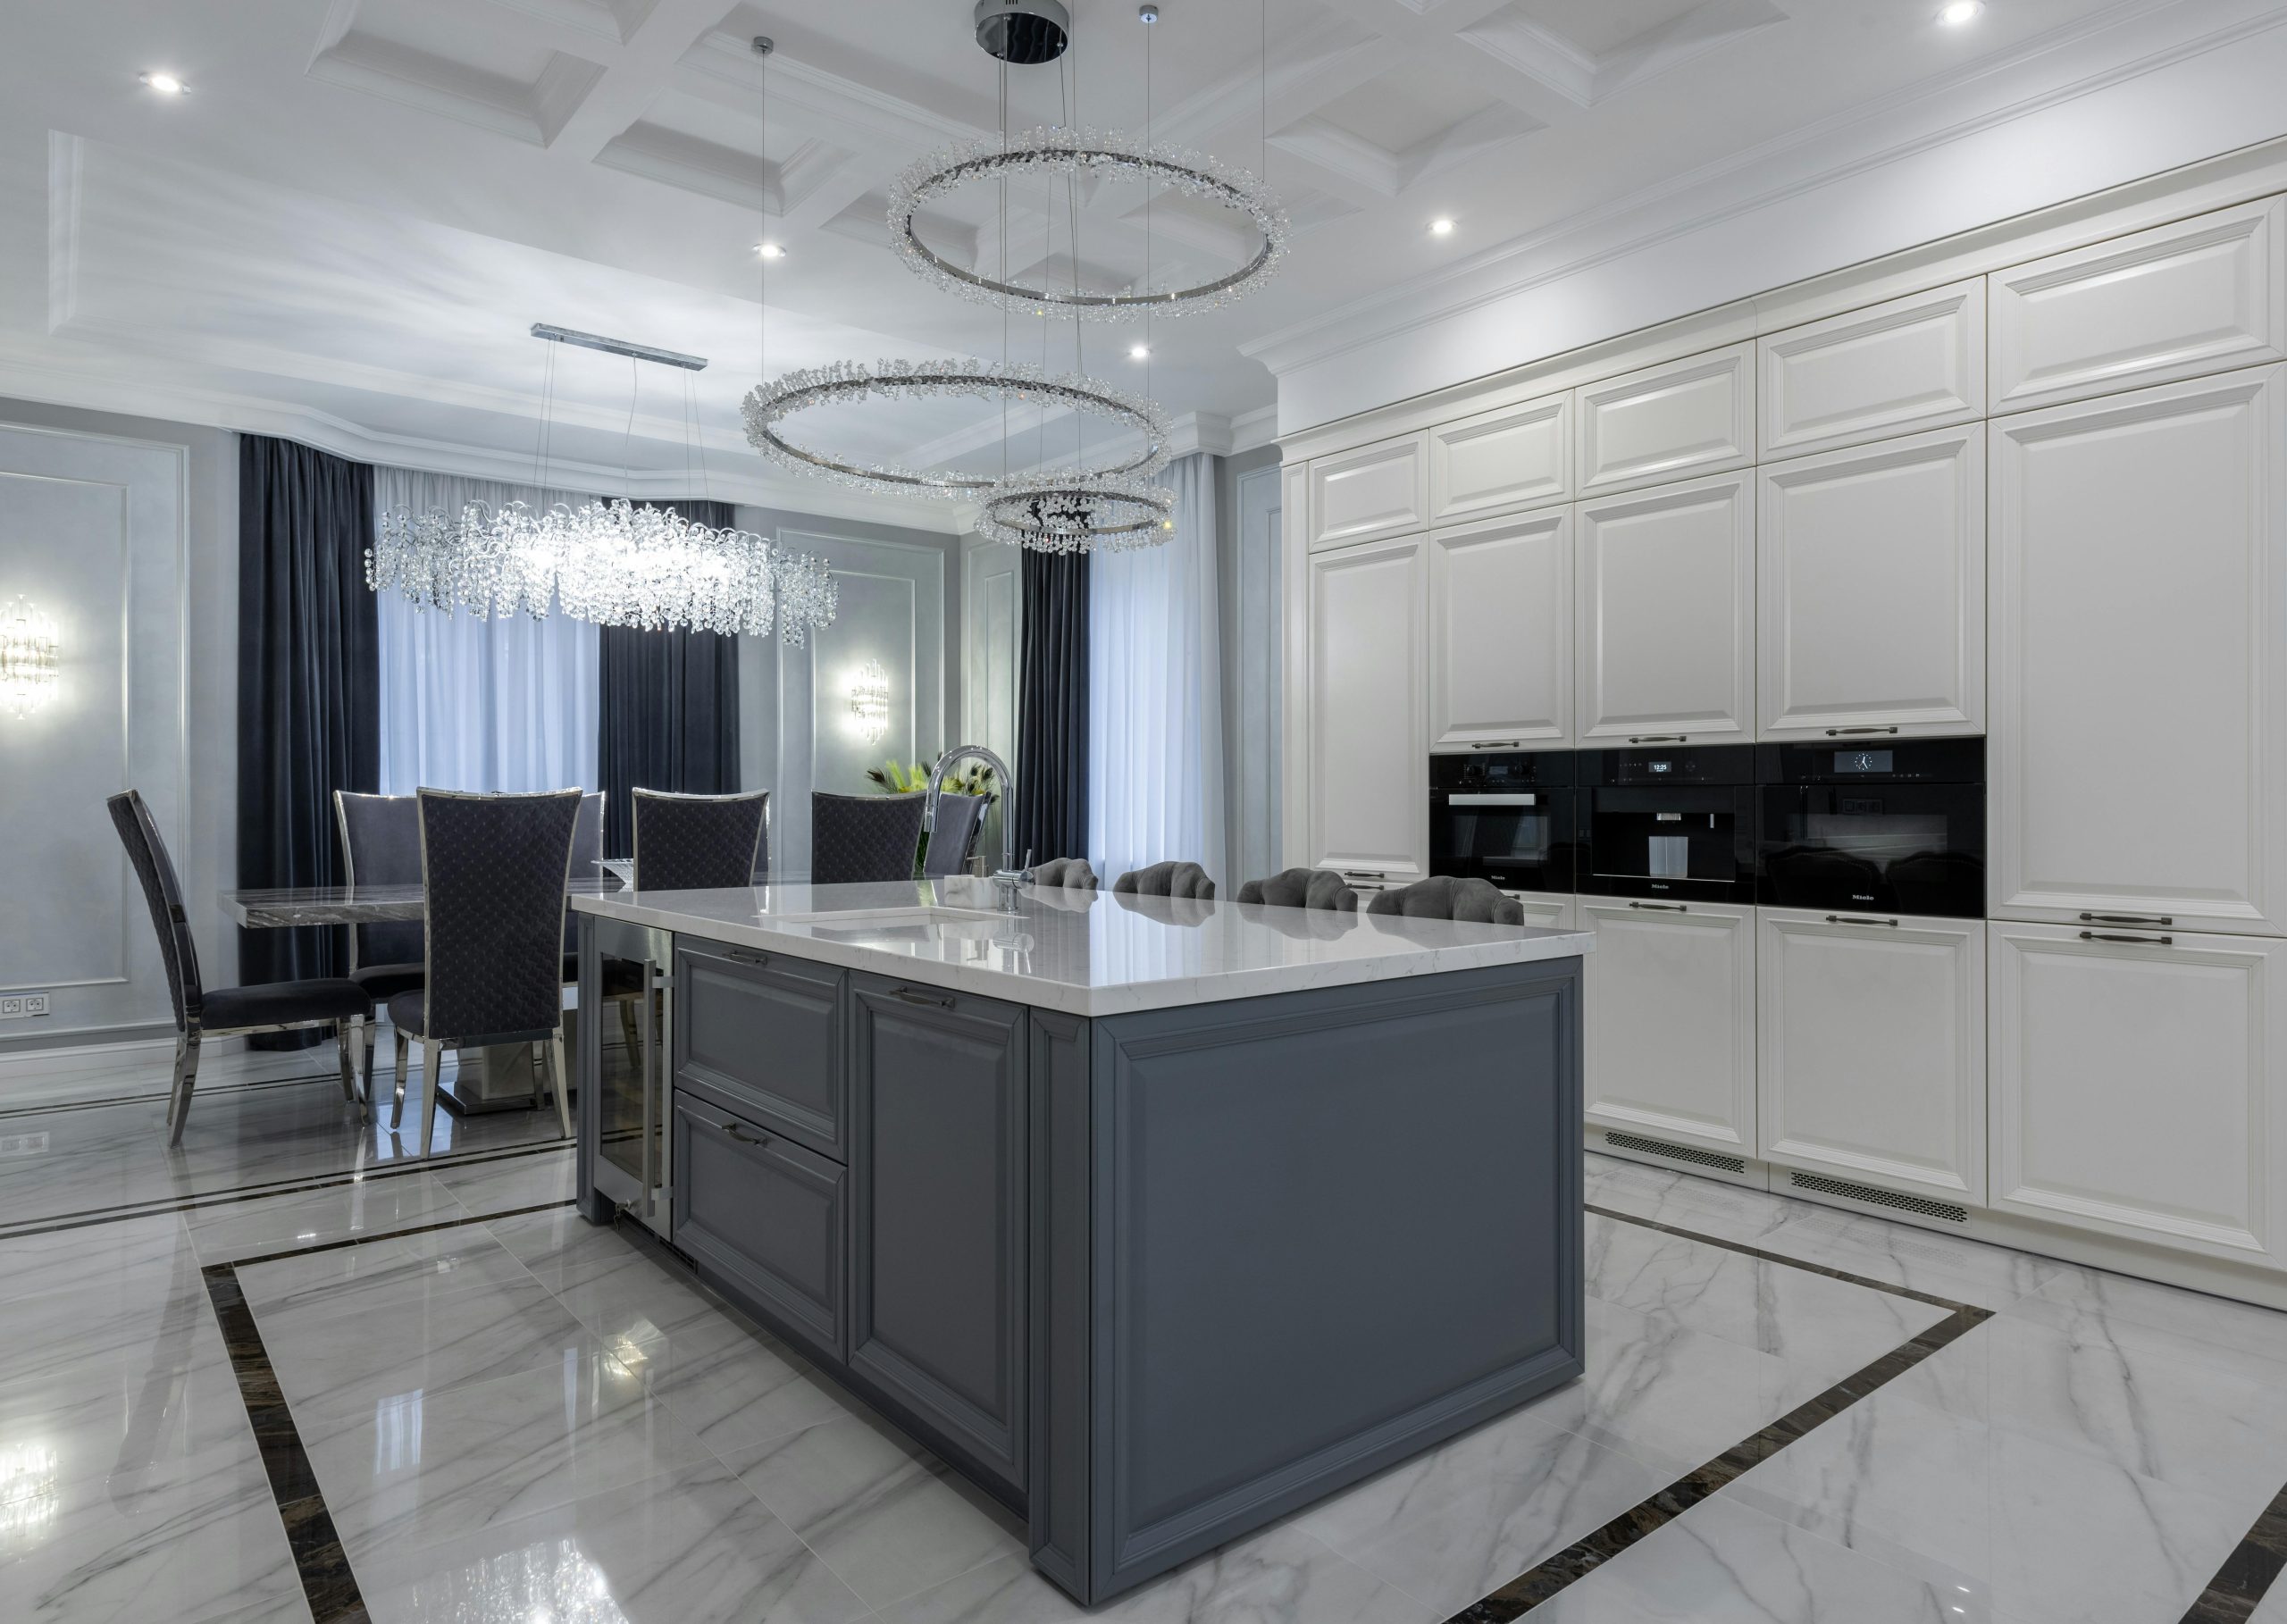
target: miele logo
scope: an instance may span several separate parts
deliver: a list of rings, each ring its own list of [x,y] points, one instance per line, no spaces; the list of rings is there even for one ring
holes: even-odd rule
[[[1876,900],[1871,895],[1864,893],[1852,893],[1852,900],[1856,901],[1871,903]]]

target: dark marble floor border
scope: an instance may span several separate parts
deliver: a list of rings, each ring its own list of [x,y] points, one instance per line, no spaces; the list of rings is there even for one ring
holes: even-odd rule
[[[2287,1487],[2282,1487],[2182,1617],[2182,1624],[2243,1624],[2287,1566]]]
[[[23,1116],[53,1114],[164,1101],[170,1092],[163,1078],[153,1092],[81,1098],[64,1097],[45,1101],[0,1106],[0,1122]],[[248,1092],[324,1082],[339,1089],[339,1072],[331,1067],[322,1073],[283,1077],[251,1079],[228,1083],[202,1084],[197,1091],[200,1098],[228,1092]]]
[[[358,1182],[399,1177],[426,1171],[474,1167],[569,1150],[576,1142],[558,1136],[489,1150],[428,1158],[415,1158],[340,1173],[302,1176],[265,1185],[239,1185],[203,1195],[166,1198],[69,1213],[11,1226],[0,1225],[0,1243],[13,1239],[293,1194],[311,1193]]]

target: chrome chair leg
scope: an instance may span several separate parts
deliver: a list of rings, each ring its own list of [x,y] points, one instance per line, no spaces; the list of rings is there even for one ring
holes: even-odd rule
[[[356,1063],[351,1046],[364,1024],[361,1017],[350,1022],[336,1021],[331,1025],[337,1048],[338,1075],[345,1102],[356,1103]]]
[[[527,1056],[529,1071],[532,1083],[530,1096],[530,1107],[535,1110],[542,1104],[546,1078],[542,1042],[535,1042],[529,1045]]]
[[[179,1034],[168,1118],[170,1149],[180,1147],[187,1120],[188,1109],[194,1088],[199,1054],[200,1036],[196,1031]]]
[[[442,1070],[448,1054],[457,1055],[457,1045],[430,1038],[423,1042],[424,1055],[430,1058],[430,1064],[424,1067],[420,1096],[418,1155],[424,1159],[431,1154],[433,1139],[434,1122]]]
[[[360,1054],[358,1058],[360,1073],[359,1097],[361,1120],[370,1123],[374,1116],[373,1073],[378,1042],[378,1020],[369,1016],[358,1022]]]
[[[402,1030],[392,1025],[392,1067],[394,1088],[393,1113],[391,1122],[393,1131],[402,1124],[407,1086],[409,1041]]]
[[[574,1130],[569,1097],[569,1082],[564,1042],[560,1028],[545,1042],[560,1126],[564,1137],[573,1138]]]

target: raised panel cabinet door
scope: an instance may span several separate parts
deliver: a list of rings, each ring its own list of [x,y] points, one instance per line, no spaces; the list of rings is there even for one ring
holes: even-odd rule
[[[1985,414],[1985,289],[1981,279],[1973,279],[1769,335],[1760,340],[1761,457],[1768,461],[1975,420]]]
[[[844,1168],[708,1101],[676,1090],[673,1108],[674,1244],[813,1352],[834,1363],[844,1358]]]
[[[2169,224],[1999,272],[1990,275],[1990,410],[1997,414],[2287,357],[2287,199],[2274,197]]]
[[[1332,548],[1422,529],[1428,523],[1427,434],[1416,433],[1311,461],[1309,465],[1310,548]]]
[[[1982,921],[1761,909],[1756,970],[1758,994],[1758,1126],[1762,1157],[1771,1162],[1968,1205],[1982,1205],[1986,1197],[1986,1011],[1985,926]]]
[[[1756,1154],[1756,1044],[1755,908],[1716,905],[1663,903],[1582,898],[1578,901],[1579,926],[1594,933],[1595,951],[1587,958],[1584,1043],[1587,1120],[1599,1126],[1747,1157]]]
[[[1748,342],[1579,388],[1575,392],[1577,452],[1576,495],[1582,497],[1688,478],[1746,465],[1755,460],[1755,344]]]
[[[2287,941],[2166,932],[2111,932],[1994,922],[1990,929],[1992,1204],[1997,1209],[2274,1268],[2287,1264],[2287,1069],[2276,1040],[2287,1028]]]
[[[1558,507],[1432,533],[1428,542],[1430,747],[1433,751],[1459,751],[1492,747],[1545,748],[1569,741],[1571,723],[1572,540],[1571,510]]]
[[[681,996],[674,1029],[677,1080],[704,1086],[727,1099],[755,1121],[837,1160],[845,1159],[842,993],[847,973],[834,967],[761,950],[708,943],[679,946],[676,975]]]
[[[1417,537],[1310,556],[1308,774],[1303,808],[1308,832],[1306,865],[1401,883],[1426,875],[1428,860],[1427,706],[1428,540]]]
[[[1308,540],[1310,468],[1308,463],[1292,463],[1281,466],[1281,541],[1278,564],[1282,599],[1279,820],[1279,866],[1305,866],[1310,840],[1307,814],[1310,766],[1311,568]]]
[[[2287,929],[2287,662],[2282,662],[2282,551],[2287,530],[2287,367],[2272,366],[2028,414],[1990,424],[1991,916],[2279,934]]]
[[[1815,737],[1881,731],[1902,735],[1973,734],[1986,731],[1986,476],[1984,426],[1971,424],[1762,467],[1758,507],[1759,732],[1765,738]]]
[[[1522,924],[1532,928],[1570,930],[1576,928],[1576,897],[1554,893],[1520,892],[1504,892],[1505,895],[1520,902],[1526,914]]]
[[[1740,473],[1577,506],[1576,740],[1580,743],[1653,735],[1712,741],[1752,737],[1755,656],[1754,608],[1755,494],[1751,473]]]
[[[852,1153],[850,1166],[850,1362],[990,1472],[1019,1489],[1025,1481],[1028,1013],[1022,1006],[856,973],[852,988]]]
[[[1428,431],[1431,523],[1446,524],[1567,499],[1571,493],[1571,396],[1568,392],[1484,413]]]

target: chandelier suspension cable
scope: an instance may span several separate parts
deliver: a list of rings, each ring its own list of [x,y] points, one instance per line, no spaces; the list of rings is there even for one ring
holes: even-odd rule
[[[1068,171],[1066,180],[1068,214],[1068,235],[1073,291],[1076,303],[1080,294],[1080,238],[1076,174]],[[1076,39],[1066,54],[1065,62],[1069,63],[1069,79],[1066,97],[1067,126],[1076,123],[1079,89],[1077,70],[1077,43]],[[1076,373],[1085,374],[1083,347],[1085,324],[1076,318],[1073,322]],[[1080,414],[1075,414],[1075,470],[1085,463],[1084,440],[1085,424]]]
[[[1004,171],[998,178],[999,206],[999,265],[1004,275],[1008,266],[1009,241],[1008,177]],[[999,132],[1002,146],[1006,147],[1008,130],[1008,63],[1005,58],[997,60]],[[1009,397],[1004,393],[1000,400],[1002,431],[1001,448],[1002,481],[1008,481],[1010,432],[1009,425]],[[1010,356],[1010,307],[1004,302],[1001,308],[1003,370],[1007,368]]]

